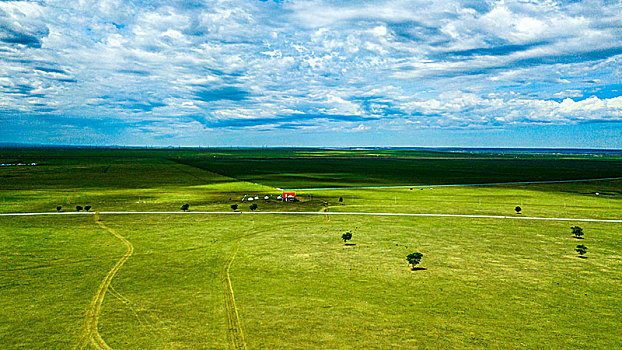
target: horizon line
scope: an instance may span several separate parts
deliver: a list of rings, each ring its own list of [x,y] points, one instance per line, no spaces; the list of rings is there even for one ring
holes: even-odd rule
[[[149,149],[160,150],[169,149],[173,150],[178,149],[184,150],[199,149],[310,149],[333,150],[380,150],[384,149],[391,150],[437,150],[441,149],[476,150],[578,150],[601,151],[618,151],[622,152],[622,148],[585,147],[586,148],[572,147],[537,147],[515,146],[364,146],[360,145],[344,146],[308,146],[286,145],[264,145],[260,146],[252,145],[228,146],[220,145],[168,145],[164,146],[160,145],[117,145],[113,144],[101,145],[77,144],[64,144],[30,143],[0,142],[0,148],[79,148],[110,149],[115,148],[138,149]]]

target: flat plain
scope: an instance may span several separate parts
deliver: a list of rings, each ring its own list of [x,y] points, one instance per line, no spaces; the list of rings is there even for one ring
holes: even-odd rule
[[[148,150],[136,149],[32,149],[2,149],[0,163],[38,165],[0,167],[0,213],[35,212],[76,212],[75,205],[92,205],[91,212],[179,211],[175,214],[97,214],[0,217],[0,348],[33,349],[80,348],[147,349],[246,348],[250,349],[365,348],[577,348],[622,348],[622,223],[491,218],[330,215],[335,212],[441,214],[620,220],[622,216],[622,180],[482,186],[437,187],[433,185],[607,178],[622,177],[622,158],[610,156],[531,154],[476,154],[388,150],[236,149]],[[281,188],[356,187],[362,186],[407,186],[400,188],[347,189],[295,191],[300,202],[286,203],[275,200]],[[257,212],[324,212],[320,215],[252,214],[245,196],[259,196]],[[404,257],[415,251],[425,254],[418,271],[411,270]],[[230,205],[238,203],[241,214],[195,214],[199,211],[233,212]],[[570,226],[581,225],[586,235],[580,240],[572,236]],[[587,258],[580,258],[574,249],[578,243],[588,246]],[[346,230],[354,234],[347,246],[340,238]],[[179,206],[189,203],[189,213],[182,213]]]

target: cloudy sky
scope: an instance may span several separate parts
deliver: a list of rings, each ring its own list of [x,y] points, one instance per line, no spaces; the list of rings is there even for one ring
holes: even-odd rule
[[[593,147],[622,148],[622,3],[618,1],[401,1],[217,1],[43,0],[39,1],[0,1],[0,142],[67,144],[274,146],[482,146],[515,147]]]

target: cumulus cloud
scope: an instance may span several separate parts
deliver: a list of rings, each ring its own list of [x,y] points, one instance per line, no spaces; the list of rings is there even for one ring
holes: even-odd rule
[[[279,2],[235,1],[176,1],[82,0],[71,4],[60,0],[0,1],[0,119],[4,125],[26,121],[32,126],[29,132],[49,138],[49,130],[37,130],[37,124],[99,122],[103,140],[106,133],[130,135],[136,140],[141,133],[173,139],[220,129],[245,129],[266,132],[273,130],[375,131],[405,129],[416,127],[481,128],[537,124],[575,124],[592,120],[613,121],[621,120],[622,32],[618,14],[622,12],[621,2],[488,1],[455,0],[423,3],[408,0],[332,2],[317,0]]]

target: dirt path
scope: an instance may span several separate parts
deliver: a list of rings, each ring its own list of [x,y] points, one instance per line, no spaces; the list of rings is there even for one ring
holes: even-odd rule
[[[245,341],[244,334],[238,310],[236,306],[234,293],[229,273],[230,268],[240,247],[240,239],[237,239],[236,246],[233,252],[229,258],[223,270],[224,299],[228,323],[228,332],[230,345],[232,349],[246,349],[247,345]]]
[[[85,324],[84,333],[79,342],[74,349],[83,349],[89,342],[97,349],[102,349],[111,350],[111,348],[102,338],[98,331],[98,324],[104,298],[110,287],[112,280],[118,271],[133,253],[134,249],[133,245],[126,239],[112,229],[106,226],[99,220],[98,215],[94,215],[95,221],[102,229],[107,231],[123,242],[127,248],[126,253],[119,259],[100,284],[99,288],[92,301],[85,318]]]

